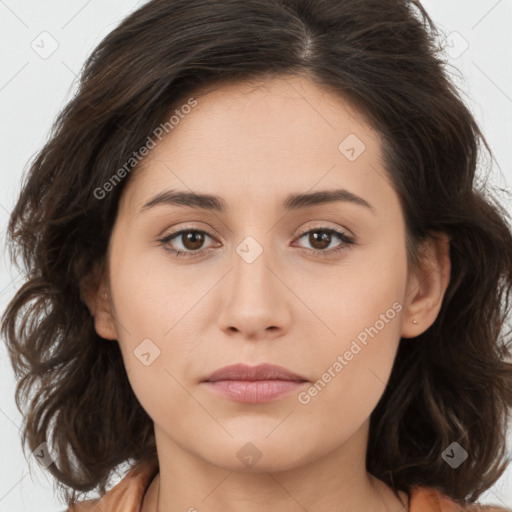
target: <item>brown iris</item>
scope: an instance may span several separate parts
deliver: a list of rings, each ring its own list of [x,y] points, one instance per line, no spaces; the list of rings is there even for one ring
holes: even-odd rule
[[[318,231],[311,231],[309,234],[309,241],[314,248],[320,249],[324,249],[330,245],[331,239],[332,234],[326,231],[316,230]],[[318,243],[321,238],[322,247],[315,246],[315,243]],[[321,234],[318,236],[316,235]]]
[[[205,234],[197,231],[189,231],[181,235],[184,247],[188,250],[194,251],[200,249],[204,243],[204,238]]]

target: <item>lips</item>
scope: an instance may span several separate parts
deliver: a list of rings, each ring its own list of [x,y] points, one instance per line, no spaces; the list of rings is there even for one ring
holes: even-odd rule
[[[205,382],[213,382],[229,380],[238,381],[261,381],[276,380],[302,382],[307,382],[306,378],[283,367],[271,364],[262,364],[255,366],[251,366],[240,363],[226,366],[217,370],[205,379]]]
[[[255,366],[249,366],[241,363],[224,367],[214,372],[203,382],[209,391],[213,392],[220,396],[236,402],[242,402],[250,404],[260,404],[276,400],[288,396],[304,387],[308,381],[302,376],[282,367],[270,364],[262,364]]]

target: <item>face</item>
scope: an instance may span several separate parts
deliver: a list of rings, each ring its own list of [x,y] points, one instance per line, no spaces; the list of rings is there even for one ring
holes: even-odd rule
[[[405,224],[398,197],[383,167],[380,139],[367,123],[340,98],[304,78],[288,77],[253,83],[226,85],[195,96],[197,103],[149,153],[124,189],[108,252],[113,323],[109,326],[96,316],[96,329],[103,337],[118,340],[130,382],[138,399],[154,422],[159,450],[179,448],[213,465],[233,470],[249,470],[243,454],[256,456],[258,470],[288,469],[308,463],[359,440],[390,376],[404,322],[409,297]],[[218,391],[228,387],[204,382],[212,372],[232,363],[279,365],[303,377],[304,382],[275,386],[286,391],[275,395],[260,394],[258,403],[236,386],[231,396]],[[169,191],[217,196],[217,200],[176,204],[161,194]]]

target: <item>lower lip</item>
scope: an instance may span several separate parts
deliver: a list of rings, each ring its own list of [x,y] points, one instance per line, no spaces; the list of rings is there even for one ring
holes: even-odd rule
[[[222,380],[213,382],[207,381],[206,383],[210,389],[219,394],[236,401],[250,403],[262,403],[270,401],[296,391],[308,382],[304,382],[281,380],[262,380],[258,381],[236,380]]]

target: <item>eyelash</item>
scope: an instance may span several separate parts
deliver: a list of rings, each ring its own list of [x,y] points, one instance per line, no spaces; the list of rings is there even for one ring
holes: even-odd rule
[[[318,232],[334,234],[343,242],[339,248],[327,250],[307,249],[314,255],[320,257],[330,257],[342,252],[350,249],[350,246],[355,244],[355,241],[344,233],[332,228],[319,227],[307,230],[306,230],[299,233],[297,240],[312,232]],[[206,231],[195,229],[190,227],[170,234],[157,240],[164,246],[165,250],[177,257],[182,258],[191,258],[198,257],[209,249],[202,249],[198,251],[179,251],[166,246],[172,239],[177,238],[182,234],[191,232],[204,234],[213,239]]]

